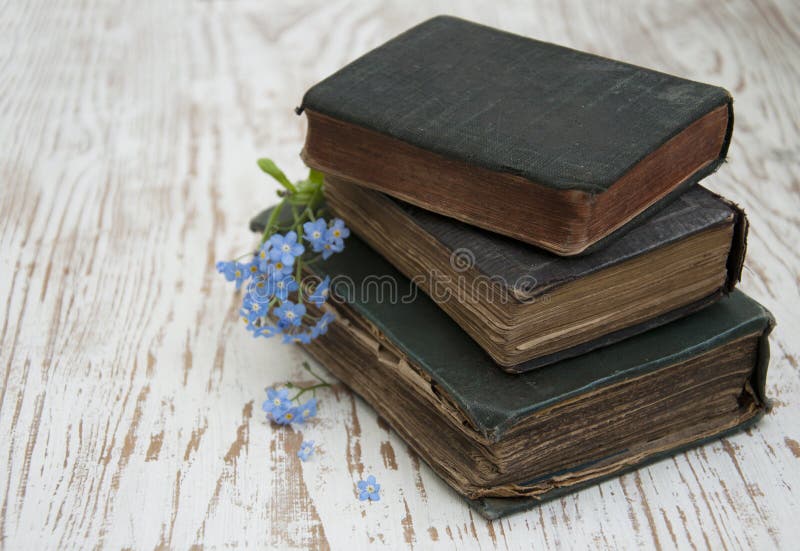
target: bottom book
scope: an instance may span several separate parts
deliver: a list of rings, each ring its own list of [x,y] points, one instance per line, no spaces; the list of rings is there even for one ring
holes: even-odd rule
[[[448,484],[488,519],[502,517],[751,425],[766,411],[764,391],[769,352],[767,336],[775,322],[767,310],[739,291],[692,315],[615,344],[524,374],[507,374],[426,295],[356,237],[350,237],[345,251],[314,268],[316,276],[332,276],[332,298],[328,304],[340,318],[320,337],[305,347],[319,362],[367,401]]]

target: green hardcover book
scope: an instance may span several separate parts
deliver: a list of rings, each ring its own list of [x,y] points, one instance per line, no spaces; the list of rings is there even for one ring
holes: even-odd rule
[[[764,392],[769,353],[767,336],[774,324],[770,312],[738,290],[699,312],[609,346],[523,374],[507,374],[425,294],[357,238],[349,237],[345,251],[314,267],[317,276],[331,275],[333,295],[327,306],[339,316],[328,332],[305,347],[323,365],[371,404],[433,469],[486,518],[498,518],[751,425],[764,413],[767,404]]]

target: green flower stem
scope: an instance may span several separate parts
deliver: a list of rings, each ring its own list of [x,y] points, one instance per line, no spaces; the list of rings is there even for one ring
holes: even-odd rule
[[[297,283],[297,292],[298,298],[297,303],[300,304],[303,300],[303,291],[301,283],[301,278],[303,262],[301,258],[297,258],[296,263],[295,276],[295,280]]]
[[[315,378],[322,383],[328,386],[330,386],[330,384],[328,383],[313,371],[311,367],[308,363],[307,361],[303,361],[302,364],[304,369],[308,372]]]
[[[303,388],[290,400],[297,401],[305,392],[311,391],[314,396],[316,389],[332,386],[328,383],[321,383],[319,384],[308,387]]]
[[[331,384],[323,379],[313,371],[308,362],[304,361],[302,364],[304,369],[320,382],[317,384],[307,387],[301,387],[290,382],[286,382],[286,387],[299,389],[299,392],[290,400],[295,401],[305,393],[310,391],[314,396],[317,389],[331,387]]]
[[[326,210],[323,205],[324,195],[324,174],[312,169],[306,179],[292,183],[270,158],[262,158],[257,160],[260,169],[278,182],[281,186],[277,193],[280,200],[270,214],[262,234],[259,249],[277,232],[283,234],[293,231],[297,234],[298,242],[303,241],[303,223],[312,222],[323,217]],[[296,304],[303,304],[304,296],[309,294],[309,288],[303,288],[300,281],[305,267],[322,259],[322,254],[317,254],[305,262],[300,256],[295,259],[294,278],[299,286],[296,292]],[[300,391],[299,396],[306,391],[330,385],[311,371],[308,365],[303,365],[321,384]],[[281,216],[287,202],[291,211],[291,221],[286,223]],[[278,301],[274,297],[269,303],[270,310]],[[313,317],[307,315],[303,317],[316,321]],[[305,255],[311,251],[304,251]]]
[[[268,240],[272,233],[273,227],[275,224],[286,201],[284,198],[273,210],[271,214],[265,227],[260,244],[262,245]]]

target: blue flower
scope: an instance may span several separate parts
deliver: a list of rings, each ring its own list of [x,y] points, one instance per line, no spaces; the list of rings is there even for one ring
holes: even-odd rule
[[[279,389],[269,388],[267,391],[267,398],[262,405],[262,410],[275,419],[281,416],[292,407],[288,393],[288,389],[284,388]]]
[[[367,500],[376,501],[380,500],[379,490],[380,492],[380,486],[373,475],[371,475],[365,480],[367,481],[362,480],[357,483],[359,494],[359,500],[363,501]]]
[[[267,265],[267,268],[265,272],[268,275],[269,279],[279,279],[292,274],[292,265],[284,263],[283,261],[279,259]]]
[[[300,449],[297,454],[300,459],[305,462],[309,459],[314,450],[314,439],[309,441],[303,441]]]
[[[250,278],[254,278],[258,276],[260,272],[260,264],[259,257],[255,254],[250,263],[245,265],[246,272]]]
[[[267,267],[270,259],[270,249],[271,245],[269,240],[261,245],[259,249],[256,253],[253,263],[257,263],[259,270],[264,273],[267,273],[268,269]]]
[[[281,305],[274,309],[273,313],[279,318],[280,322],[282,322],[287,326],[300,326],[306,311],[305,305],[301,304],[295,304],[291,301],[284,301]]]
[[[255,297],[249,293],[244,298],[242,304],[242,308],[239,313],[247,316],[250,321],[254,321],[258,318],[265,316],[267,314],[268,306],[262,301],[260,297],[256,295]]]
[[[223,274],[227,281],[235,281],[237,290],[239,289],[249,273],[246,266],[236,261],[231,261],[227,262],[221,261],[216,264],[217,271]]]
[[[327,231],[327,239],[332,242],[340,244],[343,248],[343,240],[350,235],[350,230],[345,225],[344,221],[338,218],[335,218],[331,226]]]
[[[322,218],[319,218],[312,222],[307,222],[303,225],[304,231],[304,237],[312,246],[313,251],[320,252],[326,239],[327,225],[326,221]]]
[[[218,261],[216,264],[216,268],[219,273],[223,274],[227,281],[233,281],[235,278],[234,274],[235,266],[235,262],[229,261]]]
[[[340,252],[344,249],[344,244],[342,240],[327,239],[323,246],[322,253],[323,260],[327,260],[332,254]]]
[[[298,416],[297,421],[302,423],[311,418],[316,416],[317,412],[317,402],[316,398],[311,398],[303,404],[297,407]]]
[[[241,309],[239,310],[240,319],[245,326],[247,331],[254,331],[258,328],[254,324],[255,319],[251,319],[248,311]]]
[[[279,278],[275,278],[270,281],[269,288],[272,294],[274,294],[279,300],[284,301],[287,299],[289,293],[298,290],[298,284],[292,276],[287,275]]]
[[[276,326],[267,324],[260,327],[254,328],[253,335],[255,337],[262,337],[269,338],[276,335],[282,331]]]
[[[291,266],[294,262],[295,258],[303,254],[304,250],[303,245],[297,242],[297,232],[291,231],[284,236],[277,234],[273,235],[269,241],[271,246],[269,254],[270,258],[275,262],[279,261],[286,266]]]
[[[335,320],[335,315],[329,312],[325,312],[315,324],[312,328],[311,333],[311,338],[315,338],[326,333],[328,328],[328,325]]]
[[[285,333],[283,339],[283,343],[287,344],[290,343],[297,343],[308,344],[311,342],[312,338],[311,334],[304,332],[297,333]]]
[[[252,311],[242,307],[239,311],[240,318],[248,325],[253,324],[260,316]]]
[[[328,300],[330,279],[328,275],[323,281],[318,284],[314,290],[313,294],[308,297],[308,300],[315,305],[320,306]]]
[[[281,425],[289,425],[297,419],[298,415],[297,409],[296,407],[292,407],[281,413],[278,417],[273,416],[275,422]]]
[[[274,295],[274,288],[272,285],[272,280],[264,274],[259,272],[259,274],[248,284],[247,295],[251,301],[256,302],[261,305],[260,311],[265,315],[269,303]]]

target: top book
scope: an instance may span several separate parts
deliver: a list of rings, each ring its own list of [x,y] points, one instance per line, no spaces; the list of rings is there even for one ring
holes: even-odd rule
[[[587,252],[653,212],[716,168],[725,158],[733,126],[732,98],[726,90],[548,43],[537,41],[452,17],[440,16],[414,27],[339,70],[307,91],[298,112],[305,110],[309,122],[303,157],[311,167],[342,177],[427,209],[567,256]]]

